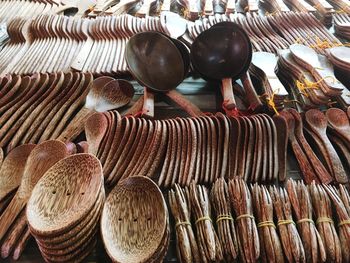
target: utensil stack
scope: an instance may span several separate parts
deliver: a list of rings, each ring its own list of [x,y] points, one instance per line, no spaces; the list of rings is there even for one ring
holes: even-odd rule
[[[83,123],[78,131],[74,131],[70,130],[69,125],[73,122],[78,123],[77,117],[82,117],[82,113],[76,113],[83,110],[82,106],[89,91],[89,87],[92,81],[92,75],[88,73],[64,73],[60,72],[51,74],[35,74],[31,76],[20,77],[19,75],[7,75],[1,80],[0,89],[3,95],[0,99],[0,145],[8,152],[12,149],[21,144],[42,142],[49,139],[55,139],[60,137],[64,141],[73,141],[83,129]],[[77,118],[71,122],[70,121],[73,116]]]
[[[162,262],[168,248],[170,238],[169,217],[166,204],[162,193],[156,184],[150,178],[139,176],[134,176],[121,181],[110,193],[103,208],[101,220],[101,230],[103,242],[107,252],[113,262]]]
[[[284,0],[285,4],[295,11],[304,12],[316,13],[316,9],[307,2],[304,0]]]
[[[317,11],[317,15],[321,18],[322,23],[327,26],[331,26],[332,24],[332,16],[335,11],[332,5],[331,5],[325,0],[309,0],[310,3],[315,7]]]
[[[130,116],[121,118],[117,112],[109,112],[113,117],[112,122],[108,121],[102,113],[95,114],[87,120],[86,132],[90,153],[97,155],[103,165],[106,184],[111,187],[120,180],[128,177],[133,174],[142,175],[157,179],[159,185],[166,188],[178,183],[182,186],[188,186],[193,179],[197,183],[212,183],[219,177],[230,178],[237,175],[250,182],[272,182],[277,180],[278,172],[277,143],[277,130],[272,118],[265,114],[261,114],[250,117],[229,118],[221,113],[211,116],[192,118],[180,118],[154,121]]]
[[[341,37],[348,40],[350,39],[350,19],[348,14],[338,13],[333,15],[334,25],[335,33]]]
[[[5,23],[11,20],[15,17],[25,19],[25,20],[30,19],[42,14],[48,14],[52,12],[57,8],[58,4],[53,1],[48,1],[46,0],[38,2],[29,1],[11,0],[7,0],[0,3],[0,23]]]
[[[35,238],[44,259],[48,262],[65,262],[69,261],[80,262],[90,253],[95,246],[99,223],[99,218],[102,210],[105,197],[103,176],[101,165],[97,158],[89,154],[77,154],[68,157],[60,161],[50,168],[40,180],[34,188],[31,196],[27,205],[27,215],[30,232]]]
[[[262,90],[260,94],[261,97],[266,100],[267,104],[272,110],[276,111],[280,110],[284,108],[284,101],[288,98],[288,93],[284,86],[279,79],[275,73],[276,68],[277,64],[277,57],[273,53],[263,52],[253,52],[252,62],[250,68],[250,74],[258,80]]]
[[[262,5],[263,5],[265,9],[270,11],[273,12],[289,12],[290,10],[286,4],[285,4],[283,0],[275,0],[269,1],[264,0],[260,1]]]

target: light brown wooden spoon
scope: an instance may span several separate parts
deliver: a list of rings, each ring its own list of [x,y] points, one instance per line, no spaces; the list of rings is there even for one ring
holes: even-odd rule
[[[4,160],[3,164],[1,165],[0,174],[0,186],[1,184],[0,193],[0,202],[9,194],[16,189],[20,185],[25,166],[28,157],[31,152],[35,146],[34,144],[26,144],[18,147],[9,152],[9,153]]]
[[[90,153],[96,156],[101,142],[107,130],[108,121],[104,113],[95,113],[88,118],[85,124],[85,133],[87,141],[89,144],[89,153]]]
[[[69,154],[65,144],[59,141],[51,140],[52,141],[47,141],[40,144],[35,147],[30,154],[27,161],[21,183],[17,192],[15,196],[0,218],[0,239],[2,239],[11,225],[22,210],[25,206],[28,200],[35,185],[38,181],[49,168],[53,165],[60,160],[64,158]]]
[[[82,131],[84,128],[84,124],[88,117],[92,115],[95,111],[101,112],[114,109],[117,109],[124,106],[129,103],[133,95],[134,91],[132,85],[128,82],[124,80],[114,80],[108,83],[101,87],[98,83],[96,78],[91,86],[88,94],[86,98],[86,102],[83,108],[79,111],[71,122],[66,128],[63,132],[58,139],[65,141],[71,137],[72,130],[77,130]]]

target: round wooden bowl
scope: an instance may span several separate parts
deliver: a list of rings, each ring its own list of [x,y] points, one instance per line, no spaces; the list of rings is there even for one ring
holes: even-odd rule
[[[149,262],[162,246],[164,242],[164,235],[166,231],[168,222],[168,215],[164,198],[159,188],[153,181],[146,177],[138,176],[133,176],[121,181],[113,189],[109,195],[104,206],[101,219],[101,230],[103,242],[107,252],[113,262]]]
[[[98,159],[90,154],[83,153],[70,156],[60,161],[50,168],[40,180],[34,188],[31,196],[27,205],[27,218],[31,233],[35,235],[51,237],[60,235],[78,224],[84,218],[88,215],[93,208],[99,196],[103,183],[103,178],[102,167]]]

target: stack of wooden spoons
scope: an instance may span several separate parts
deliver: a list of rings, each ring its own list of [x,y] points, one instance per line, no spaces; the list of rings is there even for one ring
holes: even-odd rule
[[[262,90],[261,93],[262,98],[266,101],[267,105],[275,111],[284,108],[284,100],[288,97],[288,93],[284,86],[279,79],[275,73],[276,68],[277,64],[277,57],[273,53],[263,52],[254,52],[253,55],[250,70],[251,75],[257,79]]]
[[[338,13],[333,15],[335,33],[341,37],[346,39],[349,40],[350,38],[350,19],[348,14]]]
[[[141,18],[128,15],[122,15],[118,16],[113,16],[99,17],[91,23],[88,29],[87,41],[80,51],[78,55],[71,65],[73,69],[85,72],[90,72],[98,74],[105,73],[124,73],[128,71],[127,65],[125,59],[125,50],[128,40],[137,33],[147,31],[156,31],[166,33],[166,32],[162,27],[159,17],[153,17]]]
[[[113,262],[119,262],[123,263],[134,262],[162,262],[167,251],[170,239],[169,217],[167,207],[162,193],[156,184],[151,180],[146,177],[138,176],[134,176],[126,179],[120,182],[110,193],[104,205],[101,220],[101,228],[102,238],[107,252]]]
[[[287,6],[291,8],[291,10],[302,12],[310,12],[315,13],[316,11],[316,9],[306,1],[304,0],[284,0]]]
[[[309,0],[310,3],[316,8],[317,12],[317,14],[320,18],[323,24],[327,26],[331,26],[332,24],[332,16],[335,11],[332,5],[327,2],[328,1],[320,0]]]
[[[42,143],[36,146],[31,144],[27,144],[16,148],[7,155],[1,169],[1,180],[4,186],[1,193],[4,206],[0,218],[1,225],[0,228],[0,240],[2,240],[1,249],[1,256],[6,259],[13,251],[13,257],[18,258],[22,252],[30,236],[26,222],[25,207],[34,187],[38,181],[50,167],[60,160],[66,157],[71,153],[66,145],[60,141],[50,140]],[[7,198],[11,201],[6,206]],[[10,195],[15,190],[15,195]]]
[[[325,106],[329,104],[330,97],[325,94],[322,89],[318,88],[318,84],[314,84],[317,82],[310,72],[304,70],[301,66],[297,64],[291,53],[289,49],[279,50],[278,55],[278,67],[277,74],[288,90],[291,97],[298,102],[297,106],[304,110],[321,106]]]
[[[11,0],[7,0],[0,3],[0,23],[7,22],[15,17],[26,19],[30,19],[42,14],[48,14],[52,12],[59,4],[54,1],[50,1],[46,0],[34,2],[30,1]]]
[[[183,186],[188,185],[193,180],[198,183],[212,183],[219,177],[230,178],[237,175],[250,182],[272,182],[277,180],[278,173],[277,130],[272,118],[264,114],[255,115],[251,117],[227,117],[221,113],[212,116],[170,119],[166,120],[149,120],[128,116],[121,118],[117,111],[105,113],[97,113],[90,117],[86,123],[85,131],[89,145],[89,151],[100,159],[103,166],[105,179],[108,186],[114,185],[120,180],[135,174],[151,177],[155,179],[159,177],[158,184],[164,187],[168,187],[177,183]]]
[[[81,132],[84,124],[77,119],[82,118],[83,113],[77,111],[85,111],[85,115],[89,110],[82,106],[89,92],[90,85],[93,79],[91,74],[87,73],[64,73],[60,72],[51,74],[35,74],[31,76],[21,77],[17,75],[12,76],[8,75],[1,79],[0,90],[3,95],[0,99],[0,145],[8,152],[19,144],[41,142],[46,140],[59,138],[65,141],[72,141],[80,132],[69,130],[69,124],[72,118],[75,125],[80,127]],[[94,94],[100,98],[104,98],[99,95]]]
[[[101,165],[97,158],[89,154],[77,154],[68,157],[60,161],[50,168],[38,182],[33,191],[27,205],[27,216],[29,228],[31,233],[35,238],[44,259],[48,262],[81,262],[92,250],[96,242],[96,235],[98,230],[100,214],[101,214],[105,197],[103,176]]]

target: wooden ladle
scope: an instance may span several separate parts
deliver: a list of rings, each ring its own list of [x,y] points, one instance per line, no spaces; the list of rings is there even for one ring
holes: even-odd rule
[[[343,138],[344,138],[347,143],[347,144],[350,148],[350,126],[349,119],[347,115],[343,110],[336,108],[331,108],[326,111],[326,115],[328,120],[329,125]]]
[[[0,202],[9,194],[15,190],[20,185],[27,159],[29,155],[35,146],[34,144],[25,144],[15,148],[11,151],[8,154],[4,160],[1,166],[0,173],[0,186],[1,184],[0,193]]]
[[[305,119],[308,124],[310,128],[321,140],[327,150],[332,167],[332,174],[338,183],[344,184],[348,182],[348,178],[345,171],[340,159],[336,151],[327,136],[326,129],[327,131],[327,124],[328,122],[326,117],[321,111],[314,109],[310,109],[305,114]]]
[[[128,82],[124,80],[114,80],[108,81],[110,77],[102,77],[94,80],[91,85],[89,93],[88,93],[84,107],[80,110],[63,132],[58,139],[64,141],[72,141],[71,139],[78,135],[84,130],[84,126],[86,121],[90,116],[96,112],[101,112],[119,108],[124,106],[129,103],[133,96],[134,92],[133,86]]]
[[[25,166],[23,175],[20,186],[16,193],[16,194],[0,218],[0,239],[2,239],[11,225],[22,210],[25,206],[31,194],[32,190],[38,181],[49,168],[57,162],[62,159],[68,156],[69,153],[65,144],[59,141],[54,140],[50,140],[42,143],[36,146],[31,152],[28,158]]]
[[[158,32],[143,32],[137,34],[130,38],[126,47],[126,61],[131,73],[139,83],[145,87],[143,101],[144,99],[143,109],[142,113],[146,116],[150,117],[154,117],[154,96],[152,91],[161,92],[168,97],[186,111],[189,115],[194,116],[202,115],[201,111],[194,105],[177,92],[174,89],[182,82],[185,75],[185,69],[184,60],[179,49],[176,46],[169,38]]]
[[[246,88],[247,96],[252,97],[247,92],[255,92],[251,84],[249,76],[246,73],[252,58],[252,46],[248,36],[242,28],[236,24],[231,22],[222,22],[204,31],[196,38],[191,47],[191,59],[193,67],[203,76],[208,79],[219,80],[222,82],[221,92],[223,97],[225,108],[229,110],[236,109],[236,104],[233,93],[232,83],[232,79],[236,80],[242,77],[244,86],[250,85],[249,89]],[[258,105],[262,103],[258,100],[256,100]],[[257,98],[256,93],[254,97]]]

